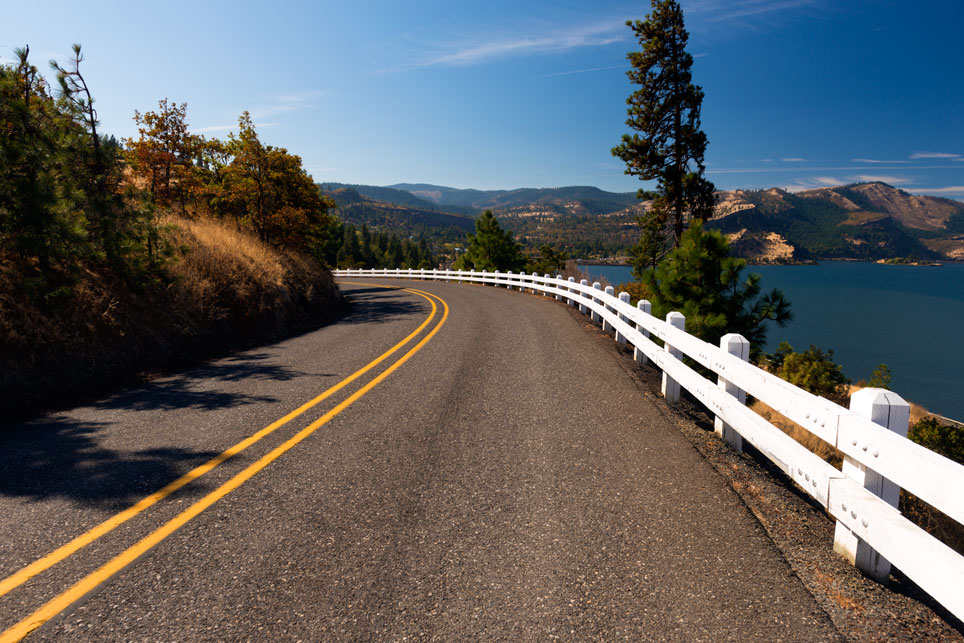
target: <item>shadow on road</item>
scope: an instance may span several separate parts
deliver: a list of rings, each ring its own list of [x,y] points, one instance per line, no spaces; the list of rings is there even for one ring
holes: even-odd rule
[[[98,442],[96,435],[111,423],[72,420],[63,416],[51,416],[0,434],[0,495],[36,501],[60,497],[113,510],[123,509],[178,477],[185,471],[213,457],[217,452],[174,448],[153,449],[124,453],[103,448]],[[189,488],[192,495],[204,492],[204,485],[196,483]]]
[[[350,312],[332,323],[337,324],[354,324],[385,323],[413,315],[423,316],[429,312],[430,306],[423,298],[396,290],[388,290],[383,288],[369,287],[360,287],[354,288],[349,284],[342,284],[341,289],[351,303]]]
[[[102,446],[100,436],[114,422],[76,419],[62,415],[51,415],[24,424],[3,426],[0,432],[0,496],[24,498],[32,501],[60,498],[114,510],[123,509],[216,455],[217,451],[199,451],[186,448],[145,449],[138,451],[116,451]],[[274,353],[269,349],[233,355],[199,367],[171,378],[155,381],[144,386],[127,390],[91,404],[92,408],[102,410],[171,411],[184,409],[208,411],[278,400],[269,396],[232,390],[219,390],[218,383],[249,381],[287,381],[303,376],[326,376],[322,373],[306,373],[277,364]],[[387,322],[409,317],[424,318],[430,308],[427,302],[408,293],[368,287],[347,288],[352,304],[350,312],[333,323],[355,325]],[[208,491],[202,480],[184,490],[193,495]]]
[[[195,387],[196,382],[281,381],[287,381],[306,375],[306,373],[269,362],[273,355],[263,352],[238,354],[181,374],[171,379],[156,381],[145,387],[125,391],[93,404],[94,408],[105,409],[157,410],[191,409],[212,410],[250,404],[277,401],[273,397],[206,388],[204,384]]]

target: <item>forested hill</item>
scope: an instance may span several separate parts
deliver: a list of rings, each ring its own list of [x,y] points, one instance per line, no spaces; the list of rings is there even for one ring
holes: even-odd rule
[[[395,189],[409,192],[415,196],[442,206],[472,208],[478,211],[488,209],[495,211],[509,211],[534,205],[554,207],[561,214],[569,213],[584,214],[603,214],[624,210],[637,202],[635,193],[613,193],[589,186],[574,186],[554,188],[522,188],[510,190],[489,190],[459,189],[427,184],[403,184],[388,186]]]
[[[326,193],[336,202],[338,216],[344,221],[359,227],[364,224],[375,230],[400,233],[407,237],[417,237],[445,242],[460,242],[464,240],[467,233],[474,230],[474,218],[420,207],[382,201],[371,198],[352,188],[342,187]],[[324,188],[332,184],[324,184]]]
[[[790,193],[781,189],[719,191],[717,212],[707,226],[726,233],[736,254],[757,262],[801,262],[826,259],[897,260],[921,261],[964,260],[964,203],[941,198],[913,195],[883,183],[876,182]],[[360,186],[338,188],[331,192],[346,222],[459,245],[473,229],[475,213],[482,209],[492,209],[504,227],[512,231],[525,246],[536,248],[546,243],[577,258],[623,257],[640,236],[635,217],[646,207],[631,193],[611,193],[592,187],[577,187],[483,191],[458,189],[426,184],[399,184],[388,187]]]
[[[469,206],[442,204],[430,199],[423,198],[412,192],[394,187],[388,187],[357,184],[348,184],[332,182],[326,182],[319,185],[324,192],[335,193],[341,190],[349,190],[373,201],[400,206],[405,206],[426,211],[443,212],[452,214],[473,215],[479,212],[476,208]]]
[[[364,224],[373,229],[394,232],[431,241],[438,250],[446,244],[462,245],[468,232],[474,231],[474,215],[484,209],[492,209],[506,229],[512,231],[525,246],[536,248],[546,243],[575,257],[603,257],[618,254],[635,242],[637,233],[635,218],[641,207],[634,194],[611,193],[592,187],[577,187],[483,191],[479,190],[461,190],[425,184],[403,184],[385,187],[325,182],[320,187],[335,200],[341,220],[359,227]]]
[[[784,262],[829,259],[893,260],[928,261],[947,259],[964,259],[964,203],[941,198],[914,195],[880,182],[872,182],[792,193],[776,188],[765,190],[740,190],[718,193],[717,214],[707,226],[728,234],[735,252],[753,260]]]

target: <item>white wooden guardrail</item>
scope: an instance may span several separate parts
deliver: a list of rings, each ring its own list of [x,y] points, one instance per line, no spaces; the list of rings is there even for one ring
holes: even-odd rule
[[[716,432],[737,450],[745,439],[778,466],[837,520],[834,548],[871,577],[884,581],[893,564],[956,616],[964,621],[964,558],[901,515],[896,506],[902,487],[959,523],[964,524],[964,467],[907,439],[910,406],[895,393],[880,389],[862,389],[852,396],[849,410],[805,391],[747,362],[750,345],[740,334],[725,335],[718,348],[686,333],[684,315],[671,311],[665,321],[651,316],[649,301],[630,306],[628,293],[619,293],[570,278],[507,273],[425,270],[338,270],[337,277],[385,277],[479,283],[551,296],[588,314],[620,343],[632,345],[637,362],[651,361],[663,371],[662,393],[671,404],[678,400],[681,386],[716,415]],[[748,393],[846,454],[842,472],[836,469],[745,406]],[[683,363],[683,355],[718,375],[715,383]],[[660,347],[651,338],[663,341]]]

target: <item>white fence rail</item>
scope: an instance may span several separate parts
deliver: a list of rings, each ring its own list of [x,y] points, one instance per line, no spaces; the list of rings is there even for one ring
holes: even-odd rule
[[[379,277],[436,280],[484,284],[539,293],[576,306],[614,335],[617,342],[633,346],[636,361],[652,362],[663,371],[662,393],[670,403],[677,401],[681,386],[715,414],[717,432],[737,450],[745,439],[811,495],[838,521],[834,547],[867,574],[880,580],[887,579],[891,562],[957,617],[964,620],[964,558],[902,516],[896,507],[900,488],[904,488],[959,523],[964,524],[964,467],[906,439],[910,407],[897,394],[879,389],[864,389],[853,395],[849,410],[809,393],[747,362],[748,346],[740,335],[726,335],[718,348],[685,332],[683,315],[671,312],[664,321],[650,315],[648,301],[631,307],[628,295],[570,278],[506,273],[424,270],[338,270],[336,277]],[[745,406],[745,394],[751,395],[846,454],[843,471],[837,470]],[[683,363],[683,355],[718,375],[714,383]],[[651,338],[663,341],[660,347]]]

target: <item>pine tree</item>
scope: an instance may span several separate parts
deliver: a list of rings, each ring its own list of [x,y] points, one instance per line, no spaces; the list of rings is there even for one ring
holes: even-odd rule
[[[511,231],[503,230],[491,211],[487,210],[475,221],[475,235],[468,235],[468,250],[452,265],[456,269],[483,270],[494,271],[521,270],[525,264],[525,259],[520,251],[519,244],[514,241]]]
[[[766,338],[768,321],[783,327],[793,319],[789,302],[778,288],[761,295],[760,276],[754,273],[741,277],[747,261],[730,256],[728,243],[720,232],[704,230],[701,222],[695,220],[684,233],[679,244],[659,264],[655,271],[648,272],[646,285],[653,305],[653,314],[661,317],[672,310],[682,312],[686,318],[686,330],[709,343],[718,344],[723,335],[730,332],[740,333],[750,342],[752,359],[759,357]]]
[[[640,86],[627,100],[629,117],[626,124],[638,133],[623,135],[621,144],[611,151],[627,164],[626,174],[638,176],[643,180],[657,180],[656,193],[639,190],[639,197],[652,199],[651,209],[638,220],[644,231],[643,237],[634,249],[637,277],[642,266],[652,267],[667,245],[664,229],[671,227],[675,244],[679,244],[687,218],[704,220],[712,216],[714,204],[714,185],[704,178],[703,160],[707,142],[706,135],[701,131],[700,112],[703,95],[702,89],[692,83],[692,57],[686,50],[688,35],[684,27],[683,12],[677,0],[652,0],[652,11],[645,21],[627,21],[643,49],[627,54],[633,68],[626,73],[632,83]]]

